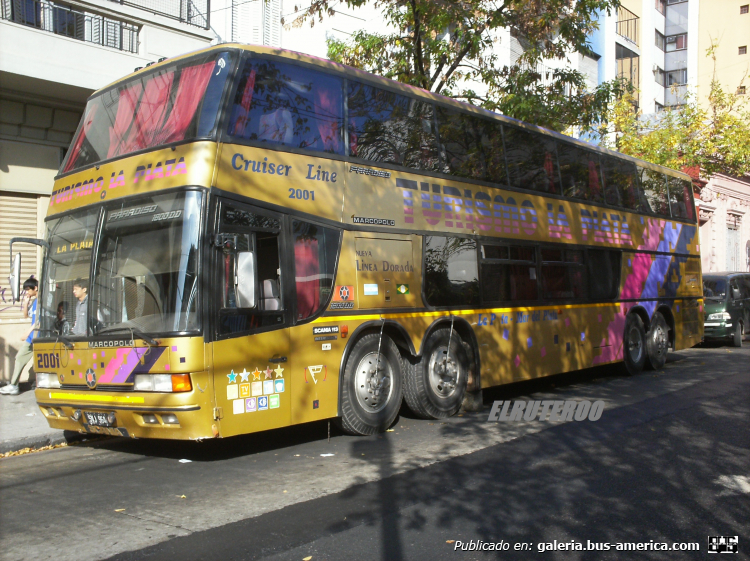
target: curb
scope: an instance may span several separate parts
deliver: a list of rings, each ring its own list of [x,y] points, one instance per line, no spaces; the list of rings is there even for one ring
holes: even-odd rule
[[[86,438],[87,435],[81,435],[67,431],[58,430],[58,431],[33,436],[10,439],[0,442],[0,454],[19,451],[25,448],[41,448],[47,446],[63,444]]]

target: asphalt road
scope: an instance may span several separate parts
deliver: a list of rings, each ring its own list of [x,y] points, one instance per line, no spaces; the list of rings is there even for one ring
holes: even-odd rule
[[[750,345],[738,350],[714,345],[671,354],[664,370],[628,377],[612,366],[505,387],[485,396],[487,411],[432,423],[402,416],[390,432],[370,438],[353,438],[333,432],[329,443],[326,422],[220,441],[177,443],[112,439],[0,460],[0,559],[78,561],[109,558],[121,560],[346,559],[380,560],[461,558],[466,559],[705,559],[708,536],[739,536],[740,553],[731,559],[748,559],[750,543]],[[604,400],[605,410],[597,422],[487,422],[492,399]],[[616,543],[653,543],[698,543],[700,551],[615,551]],[[501,552],[454,551],[457,542],[507,543],[509,550]],[[540,545],[556,543],[570,547],[610,544],[610,551],[539,551]]]

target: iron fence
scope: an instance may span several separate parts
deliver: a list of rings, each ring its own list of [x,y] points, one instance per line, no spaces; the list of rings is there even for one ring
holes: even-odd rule
[[[205,29],[209,29],[210,19],[210,0],[109,0],[115,3],[135,7],[141,9],[173,19],[183,23]]]
[[[138,53],[139,37],[139,29],[136,25],[94,14],[79,11],[47,1],[39,0],[2,0],[2,19],[23,25],[90,43],[133,53]]]

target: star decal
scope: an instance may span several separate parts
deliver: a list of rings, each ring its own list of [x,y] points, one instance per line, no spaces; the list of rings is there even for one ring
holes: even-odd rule
[[[283,377],[283,373],[282,375],[284,369],[280,366],[278,366],[274,371],[276,374],[276,378],[278,378]]]
[[[253,380],[260,380],[260,376],[261,372],[259,371],[257,367],[256,368],[252,374],[253,374]]]
[[[272,376],[273,370],[270,369],[270,367],[267,367],[266,371],[265,369],[265,379],[272,379]]]
[[[231,371],[227,376],[229,380],[229,383],[235,383],[237,374],[236,375],[232,369]]]
[[[246,368],[243,368],[243,372],[239,374],[242,382],[247,382],[250,374],[251,373],[247,372]]]

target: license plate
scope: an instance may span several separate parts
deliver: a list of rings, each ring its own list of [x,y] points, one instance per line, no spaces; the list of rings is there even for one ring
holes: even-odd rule
[[[104,412],[83,412],[87,422],[87,424],[93,426],[110,427],[114,426],[108,419],[108,413]]]

